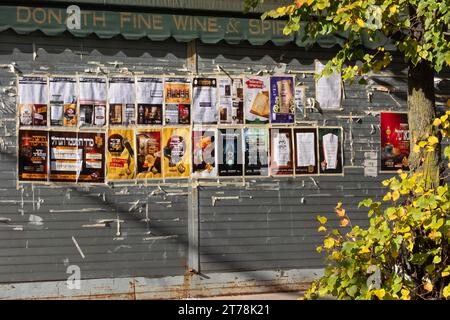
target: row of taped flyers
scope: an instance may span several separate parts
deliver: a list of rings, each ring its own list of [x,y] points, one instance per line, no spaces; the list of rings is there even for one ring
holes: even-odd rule
[[[174,127],[144,128],[109,128],[108,133],[97,131],[84,131],[74,132],[68,131],[29,129],[20,129],[18,136],[18,173],[19,181],[42,182],[102,183],[109,181],[140,179],[238,177],[247,176],[256,177],[331,174],[343,174],[342,127],[302,127],[280,128],[255,127],[239,128],[212,128],[193,129],[179,126]]]
[[[247,76],[233,78],[229,77],[202,78],[194,77],[141,76],[137,77],[52,76],[26,76],[18,78],[18,100],[19,126],[24,127],[57,127],[102,128],[108,125],[125,126],[138,124],[142,125],[239,124],[295,124],[296,110],[302,113],[304,109],[305,86],[295,86],[295,77],[286,75],[274,76]]]

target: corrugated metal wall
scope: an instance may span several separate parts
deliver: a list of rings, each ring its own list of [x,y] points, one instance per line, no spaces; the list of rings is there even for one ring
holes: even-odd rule
[[[83,279],[123,277],[159,277],[184,274],[188,268],[188,230],[199,231],[200,271],[204,273],[251,270],[310,269],[322,267],[324,263],[314,249],[321,239],[315,218],[317,214],[331,214],[337,201],[343,202],[354,224],[367,224],[366,212],[357,209],[358,202],[368,197],[379,197],[382,193],[380,181],[388,176],[364,177],[364,152],[379,151],[379,110],[406,111],[406,74],[403,66],[395,64],[390,72],[373,77],[372,86],[346,85],[342,112],[311,113],[306,119],[322,126],[342,126],[344,130],[344,176],[326,176],[293,178],[247,179],[243,186],[199,187],[199,225],[188,225],[189,203],[186,187],[164,187],[162,191],[154,187],[134,186],[119,187],[57,188],[30,185],[16,189],[16,151],[14,75],[3,68],[0,73],[0,218],[11,218],[10,224],[0,223],[0,283],[67,279],[66,267],[73,264],[81,266]],[[68,36],[46,37],[40,34],[21,36],[8,32],[0,34],[0,65],[15,62],[23,73],[40,71],[64,74],[71,74],[97,68],[99,62],[106,69],[122,68],[149,73],[182,73],[186,71],[186,44],[169,41],[164,42],[109,40],[91,38],[79,39]],[[231,73],[270,70],[278,63],[287,63],[287,69],[296,72],[297,78],[308,86],[307,97],[314,97],[313,63],[315,58],[326,60],[333,52],[317,48],[307,51],[294,46],[276,47],[272,45],[253,47],[248,44],[233,46],[225,44],[207,45],[198,43],[198,73],[214,73],[218,64]],[[117,219],[125,220],[121,236],[117,237],[115,222],[108,228],[86,228],[98,219]],[[439,101],[445,101],[450,92],[449,81],[442,81],[438,86]],[[372,90],[376,85],[390,86],[396,90],[389,93]],[[213,203],[213,197],[239,196],[238,200],[220,200]],[[373,91],[372,100],[368,99],[367,88]],[[83,259],[72,237],[85,255]]]

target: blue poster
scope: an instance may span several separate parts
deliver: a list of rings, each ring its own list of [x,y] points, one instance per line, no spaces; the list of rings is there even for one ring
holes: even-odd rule
[[[289,124],[295,122],[295,105],[294,82],[294,77],[288,76],[274,76],[270,78],[270,123]]]

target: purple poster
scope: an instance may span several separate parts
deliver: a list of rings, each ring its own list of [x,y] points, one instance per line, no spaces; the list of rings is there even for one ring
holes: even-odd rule
[[[295,122],[295,105],[294,82],[294,77],[288,76],[274,76],[270,78],[270,114],[271,118],[270,121],[272,123],[289,124]]]

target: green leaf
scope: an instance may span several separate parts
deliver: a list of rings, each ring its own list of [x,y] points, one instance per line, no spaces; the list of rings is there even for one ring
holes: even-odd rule
[[[355,285],[353,285],[349,287],[346,290],[346,292],[350,295],[348,296],[354,297],[357,291],[358,291],[358,287]]]
[[[441,257],[439,256],[434,256],[433,261],[434,264],[439,264],[441,261]]]

